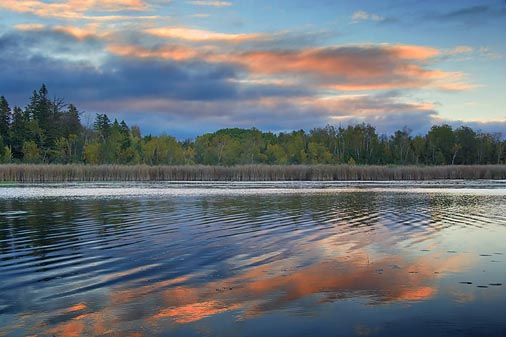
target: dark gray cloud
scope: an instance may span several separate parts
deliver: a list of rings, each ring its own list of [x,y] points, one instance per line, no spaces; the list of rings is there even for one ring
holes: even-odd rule
[[[229,101],[274,96],[284,96],[289,97],[309,93],[310,90],[300,87],[237,82],[239,72],[244,71],[237,66],[221,63],[211,63],[201,60],[178,61],[149,58],[124,57],[108,53],[102,41],[92,38],[80,40],[63,32],[57,32],[50,30],[37,30],[33,31],[14,31],[0,36],[0,62],[6,66],[1,69],[0,93],[10,99],[12,104],[24,105],[31,92],[45,82],[51,92],[86,110],[101,108],[108,108],[106,112],[116,111],[114,105],[120,108],[123,101],[152,99],[157,100],[175,99],[186,101]]]
[[[438,12],[434,11],[424,16],[424,19],[444,23],[451,22],[455,22],[467,24],[481,24],[490,23],[491,18],[492,19],[506,18],[506,7],[504,3],[497,6],[484,4],[475,5],[442,12]]]
[[[149,101],[139,104],[150,106],[150,115],[137,113],[140,105],[127,104],[120,110],[126,112],[120,116],[126,120],[135,121],[145,132],[156,133],[165,132],[183,137],[192,137],[199,134],[226,127],[238,127],[247,128],[256,127],[262,130],[275,132],[288,131],[304,128],[306,130],[328,124],[335,125],[344,125],[362,123],[369,123],[377,127],[378,132],[390,134],[406,125],[416,133],[425,133],[433,123],[437,112],[422,106],[398,102],[395,97],[373,96],[345,96],[333,102],[308,97],[307,99],[288,99],[276,98],[264,100],[236,101],[229,102],[219,101],[211,102],[197,101],[193,102],[173,100],[159,102],[156,106]],[[147,123],[140,115],[150,119]],[[152,124],[153,119],[158,122]]]
[[[421,105],[399,102],[402,92],[389,91],[375,96],[354,96],[339,98],[331,104],[318,96],[310,81],[300,81],[300,85],[290,85],[268,82],[256,77],[247,77],[249,69],[243,64],[220,62],[208,62],[203,59],[169,60],[155,57],[145,58],[115,55],[108,50],[107,41],[91,36],[81,39],[63,31],[41,29],[22,31],[9,31],[0,36],[0,61],[4,66],[0,68],[0,95],[5,95],[12,105],[25,105],[32,91],[44,83],[48,86],[50,93],[77,105],[80,110],[86,111],[91,121],[95,113],[107,113],[113,118],[124,119],[129,125],[138,124],[145,133],[157,134],[164,132],[184,138],[226,127],[258,128],[277,132],[303,128],[307,130],[327,124],[372,123],[381,132],[391,133],[404,125],[419,133],[426,132],[434,122],[437,112]],[[364,60],[359,70],[372,68],[389,69],[390,64],[383,50],[347,47],[343,50],[352,64]],[[324,49],[317,54],[323,59],[336,59],[336,49]]]
[[[447,123],[455,129],[464,125],[483,132],[494,133],[501,132],[503,139],[506,135],[506,122],[465,122],[440,119],[430,111],[417,111],[393,113],[386,115],[374,115],[342,118],[335,120],[320,112],[296,111],[290,110],[290,115],[285,115],[278,110],[272,111],[256,108],[239,110],[227,107],[231,109],[223,111],[221,117],[218,115],[213,117],[196,119],[188,118],[185,114],[175,115],[164,113],[151,113],[147,116],[139,113],[129,113],[115,114],[114,116],[120,119],[125,119],[131,125],[139,125],[144,133],[160,134],[164,132],[168,134],[175,135],[180,139],[192,138],[207,132],[213,132],[224,127],[237,127],[248,128],[255,127],[263,131],[279,132],[297,130],[302,128],[307,131],[315,127],[321,127],[327,124],[344,127],[361,123],[368,123],[374,126],[379,134],[391,135],[396,131],[405,127],[411,130],[411,136],[426,134],[432,126]],[[253,121],[246,117],[254,117]]]
[[[190,100],[195,99],[209,100],[237,96],[237,89],[226,80],[235,78],[235,69],[224,65],[208,64],[197,61],[179,63],[156,60],[130,59],[106,55],[106,59],[98,67],[91,61],[79,60],[73,61],[71,56],[73,52],[84,55],[74,48],[82,49],[86,47],[77,43],[73,46],[70,42],[64,49],[54,48],[52,54],[42,52],[32,53],[35,45],[37,49],[46,47],[43,43],[30,42],[31,50],[25,47],[22,39],[14,43],[8,43],[13,39],[9,36],[0,38],[0,45],[6,46],[0,52],[0,61],[10,66],[3,69],[0,89],[5,95],[16,94],[21,91],[28,92],[45,82],[52,91],[76,101],[84,103],[88,100],[107,99],[117,99],[123,97],[177,97]],[[62,50],[66,53],[63,57],[58,57]]]
[[[478,6],[474,6],[451,11],[443,14],[437,15],[441,18],[461,18],[472,17],[483,14],[489,12],[489,6],[479,5]]]
[[[498,134],[501,139],[506,139],[506,121],[499,121],[479,122],[473,121],[475,122],[467,122],[456,120],[458,121],[452,120],[446,120],[445,123],[449,124],[455,129],[462,126],[467,126],[478,132]]]
[[[415,1],[408,7],[406,1],[402,1],[397,4],[384,7],[382,12],[392,12],[392,15],[382,14],[382,20],[378,20],[376,24],[399,24],[406,27],[428,24],[461,24],[468,26],[496,23],[501,19],[506,18],[506,2],[494,0],[472,1],[452,1],[427,0],[425,1]]]

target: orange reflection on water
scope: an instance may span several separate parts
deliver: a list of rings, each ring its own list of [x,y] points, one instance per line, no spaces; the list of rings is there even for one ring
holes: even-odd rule
[[[232,310],[240,308],[240,304],[236,304],[231,306],[227,306],[220,302],[213,300],[210,301],[194,303],[173,308],[163,310],[157,314],[155,314],[152,318],[156,320],[161,318],[170,317],[177,323],[187,323],[195,321],[217,314],[221,313],[225,311]]]
[[[404,301],[421,301],[433,297],[438,291],[435,280],[442,277],[446,272],[458,272],[470,266],[474,262],[465,254],[457,254],[433,253],[407,260],[400,256],[389,256],[370,261],[369,253],[365,249],[356,251],[353,255],[337,257],[303,267],[295,267],[300,264],[296,257],[291,257],[248,269],[241,274],[231,277],[188,285],[196,275],[188,275],[170,280],[166,280],[128,289],[110,289],[109,301],[110,305],[90,314],[83,314],[50,330],[50,334],[69,337],[89,335],[101,335],[112,332],[122,331],[122,325],[125,321],[117,318],[120,313],[125,314],[135,306],[142,307],[143,311],[135,312],[135,320],[142,322],[143,328],[157,330],[163,325],[192,323],[227,311],[236,310],[237,319],[246,319],[266,314],[284,307],[300,299],[316,295],[313,300],[315,304],[335,301],[342,298],[363,297],[375,304]],[[85,303],[78,303],[68,308],[65,312],[74,312],[89,308]]]
[[[156,282],[147,285],[136,287],[132,289],[118,290],[111,294],[111,300],[114,305],[119,305],[130,302],[135,301],[139,299],[155,292],[159,292],[159,290],[168,287],[178,284],[186,282],[192,277],[195,277],[195,274],[178,277],[173,279]]]
[[[87,308],[86,304],[82,303],[78,303],[78,304],[72,306],[66,309],[65,312],[74,312],[83,310]]]
[[[402,295],[401,299],[405,301],[411,301],[422,300],[430,298],[434,295],[436,289],[431,287],[421,287],[419,288],[405,291]]]
[[[83,336],[83,331],[85,326],[85,322],[83,320],[79,319],[74,319],[59,326],[53,329],[49,330],[49,333],[55,335],[53,336],[75,337]]]

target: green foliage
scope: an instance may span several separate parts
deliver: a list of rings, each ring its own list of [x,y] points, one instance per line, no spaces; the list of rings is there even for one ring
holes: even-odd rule
[[[100,146],[101,146],[98,142],[94,142],[94,143],[87,144],[84,146],[83,157],[85,163],[91,164],[95,165],[100,163]]]
[[[25,162],[30,163],[35,163],[39,162],[40,158],[40,150],[36,143],[33,141],[25,141],[23,144],[23,158]]]
[[[180,143],[177,142],[175,138],[169,136],[163,135],[159,137],[154,137],[147,141],[144,145],[144,162],[149,165],[179,165],[185,163],[185,154],[182,147]]]
[[[11,149],[7,146],[5,146],[4,149],[1,159],[1,162],[4,163],[11,163],[12,161],[12,153]]]
[[[411,135],[411,130],[404,128],[389,135],[378,135],[374,127],[365,123],[343,127],[327,126],[306,131],[301,130],[276,134],[255,129],[228,128],[199,136],[194,140],[179,141],[174,137],[166,135],[157,136],[147,135],[143,137],[138,126],[130,126],[124,121],[112,120],[104,113],[96,114],[92,129],[81,126],[79,109],[71,104],[67,105],[60,99],[50,100],[47,88],[43,84],[39,90],[33,92],[28,105],[24,110],[18,107],[11,109],[5,97],[0,96],[0,161],[5,162],[35,162],[70,164],[75,163],[101,164],[192,165],[214,165],[229,166],[259,164],[288,165],[323,164],[374,165],[453,165],[498,164],[506,162],[506,144],[501,135],[480,132],[465,126],[454,129],[446,124],[433,126],[426,135]]]
[[[112,127],[111,122],[107,115],[105,114],[96,114],[96,117],[93,125],[94,129],[98,134],[102,142],[106,142],[109,137],[110,133],[111,125]]]
[[[11,116],[11,110],[9,105],[5,97],[1,95],[0,100],[0,137],[3,144],[8,144],[9,142],[9,128]]]
[[[269,144],[267,147],[266,153],[268,160],[267,158],[269,164],[273,164],[284,165],[288,164],[288,156],[285,151],[283,147],[279,144]]]
[[[439,126],[433,126],[429,132],[426,137],[429,148],[429,157],[434,165],[440,165],[451,164],[454,153],[455,135],[453,134],[452,127],[446,124]]]

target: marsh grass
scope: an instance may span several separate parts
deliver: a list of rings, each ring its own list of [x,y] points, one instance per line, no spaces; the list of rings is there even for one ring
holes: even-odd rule
[[[448,179],[506,179],[506,165],[439,166],[367,166],[345,165],[295,165],[291,166],[269,165],[247,165],[226,167],[222,166],[157,166],[137,165],[133,166],[111,165],[42,165],[20,164],[5,164],[0,166],[0,181],[7,182],[34,182],[107,181],[301,181],[306,180],[321,181],[344,180],[425,180]]]

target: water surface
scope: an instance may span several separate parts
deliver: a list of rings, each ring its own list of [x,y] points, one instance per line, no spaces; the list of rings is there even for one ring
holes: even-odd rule
[[[308,183],[189,183],[6,185],[0,187],[0,336],[243,336],[504,336],[506,303],[506,191],[504,182],[474,182],[455,181],[423,183],[384,182]]]

